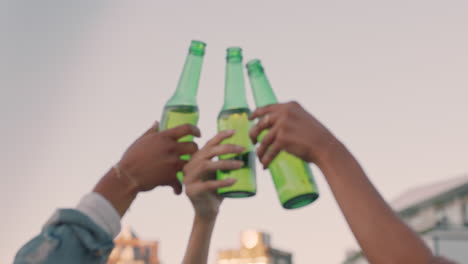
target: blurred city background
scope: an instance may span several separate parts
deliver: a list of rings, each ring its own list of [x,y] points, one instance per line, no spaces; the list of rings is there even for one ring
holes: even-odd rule
[[[457,178],[409,189],[392,202],[393,207],[404,221],[420,234],[428,245],[437,255],[448,256],[459,263],[468,263],[468,204],[468,175]],[[240,247],[235,249],[219,250],[216,255],[216,264],[288,264],[299,263],[294,261],[292,252],[288,252],[274,248],[271,239],[271,234],[256,230],[243,230],[240,234]],[[108,264],[158,264],[162,263],[158,257],[158,241],[145,241],[140,239],[128,225],[115,240],[116,246],[111,255]],[[343,259],[342,264],[368,264],[367,260],[360,250],[349,250]]]

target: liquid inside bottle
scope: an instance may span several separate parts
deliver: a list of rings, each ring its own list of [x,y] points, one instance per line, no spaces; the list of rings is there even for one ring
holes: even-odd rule
[[[166,106],[164,109],[163,118],[161,122],[161,130],[164,130],[176,127],[181,125],[188,124],[197,125],[197,123],[199,118],[198,107],[192,106],[177,105],[175,106]],[[179,139],[179,142],[193,142],[193,135],[189,135]],[[183,179],[183,175],[182,171],[177,173],[177,177],[181,182]],[[186,154],[181,156],[181,159],[186,160],[190,160],[190,155]]]
[[[249,197],[256,194],[255,160],[255,154],[253,150],[253,145],[248,135],[252,124],[248,118],[250,114],[250,110],[247,108],[241,108],[237,109],[222,110],[218,117],[218,131],[229,130],[233,129],[236,130],[235,134],[231,137],[225,140],[220,144],[233,144],[241,146],[245,148],[244,152],[240,154],[225,154],[218,157],[221,159],[225,159],[240,160],[244,162],[244,166],[240,169],[225,171],[221,170],[217,172],[217,179],[221,180],[229,178],[236,178],[237,180],[235,184],[231,186],[218,189],[218,193],[222,196],[226,197],[235,198]]]

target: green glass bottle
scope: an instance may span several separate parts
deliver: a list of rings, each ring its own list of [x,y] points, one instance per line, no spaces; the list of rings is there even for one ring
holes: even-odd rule
[[[272,176],[280,201],[283,207],[287,209],[292,209],[302,207],[311,203],[316,200],[319,196],[318,190],[313,178],[309,165],[299,158],[285,151],[281,151],[268,167]],[[260,60],[252,60],[247,63],[248,74],[257,108],[272,104],[278,103],[275,95],[265,74],[262,66]],[[265,130],[260,133],[258,138],[260,142],[269,130]]]
[[[181,74],[176,91],[165,105],[161,121],[160,129],[164,130],[185,124],[197,125],[199,117],[197,102],[197,93],[206,44],[199,41],[192,41],[189,49],[189,53],[186,59],[182,74]],[[183,142],[189,142],[193,141],[193,136],[185,136],[178,141]],[[183,172],[178,172],[177,177],[181,182],[183,178]],[[182,155],[181,159],[186,160],[190,160],[190,155]]]
[[[249,132],[252,126],[252,122],[248,119],[250,114],[250,110],[246,99],[242,59],[242,50],[238,47],[232,47],[227,49],[224,105],[218,116],[218,131],[229,130],[233,129],[237,132],[231,137],[223,141],[222,144],[232,144],[239,145],[245,148],[244,152],[240,154],[229,154],[221,155],[218,159],[232,159],[244,161],[244,167],[235,170],[217,171],[217,179],[220,180],[230,178],[236,178],[237,180],[235,184],[231,186],[218,189],[218,194],[224,197],[236,198],[249,197],[254,196],[256,192],[255,158],[254,147],[249,136]]]

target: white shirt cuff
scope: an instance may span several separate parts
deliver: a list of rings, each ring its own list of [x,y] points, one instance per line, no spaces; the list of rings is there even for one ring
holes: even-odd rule
[[[98,193],[93,192],[84,196],[79,203],[75,209],[91,218],[94,222],[104,230],[114,239],[119,233],[121,229],[120,216],[116,210],[108,200]]]

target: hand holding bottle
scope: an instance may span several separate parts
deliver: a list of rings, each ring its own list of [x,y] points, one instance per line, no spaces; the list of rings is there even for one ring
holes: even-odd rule
[[[238,154],[244,152],[244,148],[236,145],[228,144],[219,145],[223,140],[232,136],[234,131],[230,131],[223,131],[219,133],[213,138],[202,148],[194,154],[189,162],[184,168],[184,184],[186,187],[186,194],[190,199],[194,208],[197,217],[205,219],[210,219],[216,217],[221,203],[222,199],[216,192],[218,188],[230,186],[235,183],[235,179],[216,180],[216,170],[232,170],[241,168],[243,165],[243,161],[233,160],[227,160],[211,161],[214,157],[225,154]]]
[[[181,184],[176,177],[176,173],[181,170],[187,162],[180,159],[180,155],[195,153],[198,149],[197,145],[192,142],[178,142],[178,139],[190,135],[199,137],[200,133],[199,129],[192,125],[187,124],[160,132],[158,132],[158,124],[155,124],[131,145],[124,154],[119,164],[123,176],[133,179],[138,186],[139,191],[148,191],[158,186],[166,185],[171,186],[176,194],[180,194],[182,190]]]
[[[99,193],[103,196],[111,203],[121,216],[123,216],[136,197],[138,192],[151,190],[158,186],[171,186],[176,194],[181,194],[182,187],[175,174],[188,162],[178,158],[182,154],[190,154],[196,152],[198,148],[196,144],[192,142],[178,142],[178,139],[187,135],[200,136],[200,131],[195,126],[189,125],[179,126],[162,132],[158,132],[158,123],[156,123],[134,142],[126,151],[121,159],[98,183],[92,191]]]
[[[211,161],[214,157],[225,154],[238,154],[243,152],[244,148],[240,146],[231,144],[219,144],[224,140],[234,135],[234,130],[226,130],[219,133],[206,144],[206,145],[193,155],[189,162],[183,169],[184,177],[185,190],[195,210],[195,216],[190,237],[185,255],[182,264],[192,264],[207,263],[209,247],[212,234],[218,213],[223,197],[217,194],[217,188],[232,186],[237,180],[233,179],[216,180],[216,170],[233,170],[241,168],[244,162],[237,160],[225,160]]]
[[[255,59],[249,61],[246,66],[256,105],[259,109],[251,116],[251,120],[257,117],[264,117],[261,122],[252,129],[250,134],[254,142],[260,141],[264,142],[259,152],[261,154],[259,157],[265,168],[269,168],[278,196],[282,205],[286,209],[293,209],[303,207],[313,202],[319,197],[319,193],[309,166],[303,159],[307,160],[307,148],[301,146],[308,136],[295,129],[305,123],[302,119],[307,120],[308,118],[297,104],[279,104],[260,60]],[[269,136],[263,141],[266,135]],[[267,156],[263,157],[266,151]],[[294,142],[300,144],[290,144]],[[273,131],[269,132],[270,127]],[[290,122],[293,120],[297,122]]]
[[[310,114],[306,111],[296,102],[289,102],[281,104],[274,104],[259,108],[250,116],[250,119],[261,118],[259,122],[251,129],[250,134],[252,141],[257,143],[257,139],[262,131],[269,129],[268,133],[264,136],[257,150],[257,153],[264,167],[267,167],[280,151],[284,150],[308,162],[312,162],[316,163],[320,161],[322,155],[326,154],[328,146],[332,145],[336,140],[329,130]]]

